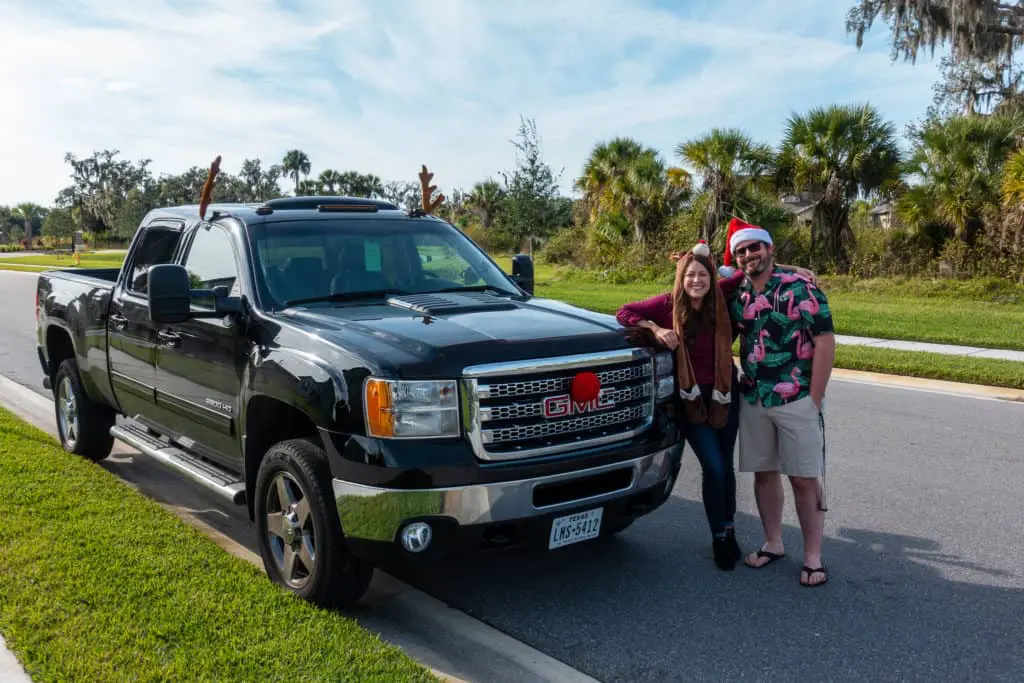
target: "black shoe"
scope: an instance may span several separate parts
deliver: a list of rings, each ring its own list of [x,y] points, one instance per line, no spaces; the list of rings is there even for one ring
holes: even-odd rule
[[[728,545],[728,549],[731,558],[734,564],[740,560],[742,556],[742,552],[735,537],[735,533],[734,529],[729,529],[727,532],[726,541]]]
[[[733,570],[739,557],[733,557],[734,553],[730,545],[728,537],[713,538],[713,550],[714,562],[718,568],[725,571],[729,571]]]

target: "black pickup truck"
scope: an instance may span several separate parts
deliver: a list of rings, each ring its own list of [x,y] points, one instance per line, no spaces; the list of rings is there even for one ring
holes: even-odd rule
[[[443,553],[538,545],[550,549],[619,532],[666,501],[679,472],[682,436],[675,421],[673,358],[610,317],[533,295],[533,263],[526,255],[516,255],[510,277],[458,228],[436,217],[377,200],[337,197],[295,197],[253,205],[213,205],[204,220],[195,206],[155,209],[143,219],[120,270],[64,269],[39,274],[36,296],[38,353],[65,451],[96,461],[109,456],[115,437],[195,482],[248,509],[268,575],[291,592],[320,605],[347,605],[361,598],[382,559],[434,558]]]

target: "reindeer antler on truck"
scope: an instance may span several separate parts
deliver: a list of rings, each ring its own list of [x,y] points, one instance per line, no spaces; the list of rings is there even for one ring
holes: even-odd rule
[[[424,212],[431,215],[444,202],[445,198],[443,193],[438,194],[437,198],[432,198],[433,192],[437,191],[437,186],[429,184],[435,174],[428,171],[426,166],[422,164],[419,176],[421,187],[421,201]]]
[[[221,157],[219,154],[211,164],[207,178],[201,190],[199,206],[199,215],[201,219],[205,219],[205,212],[211,201],[213,191],[216,177],[220,170]]]

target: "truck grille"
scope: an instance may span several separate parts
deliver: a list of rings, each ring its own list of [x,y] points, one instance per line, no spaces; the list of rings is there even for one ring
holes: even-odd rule
[[[649,426],[653,415],[653,363],[650,351],[645,349],[628,350],[474,366],[464,371],[464,416],[468,436],[478,458],[485,460],[509,460],[557,453],[631,438]],[[573,409],[568,397],[573,376],[582,371],[595,372],[602,386],[601,405]],[[545,416],[545,402],[549,405],[549,416]]]

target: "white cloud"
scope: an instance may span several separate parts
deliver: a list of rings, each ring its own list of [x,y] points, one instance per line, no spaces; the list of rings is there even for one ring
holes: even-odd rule
[[[546,158],[569,185],[596,141],[629,134],[659,149],[672,162],[675,144],[715,126],[737,126],[774,143],[789,112],[835,101],[870,101],[899,126],[925,111],[936,69],[928,63],[890,65],[886,48],[860,52],[843,32],[843,3],[728,0],[677,12],[608,0],[484,2],[457,0],[422,3],[379,0],[305,0],[302,11],[285,10],[270,0],[211,0],[177,11],[169,0],[152,0],[144,6],[104,0],[78,1],[73,12],[57,4],[18,0],[0,6],[0,23],[6,28],[0,59],[11,67],[0,72],[0,98],[8,104],[0,134],[0,205],[32,200],[47,205],[68,181],[65,151],[84,156],[94,149],[118,148],[127,159],[151,158],[155,173],[174,173],[223,155],[225,171],[237,173],[243,158],[258,156],[270,164],[295,146],[309,153],[315,174],[327,167],[373,172],[387,179],[414,179],[420,164],[427,163],[442,189],[464,186],[514,164],[513,138],[520,114],[536,119]]]

